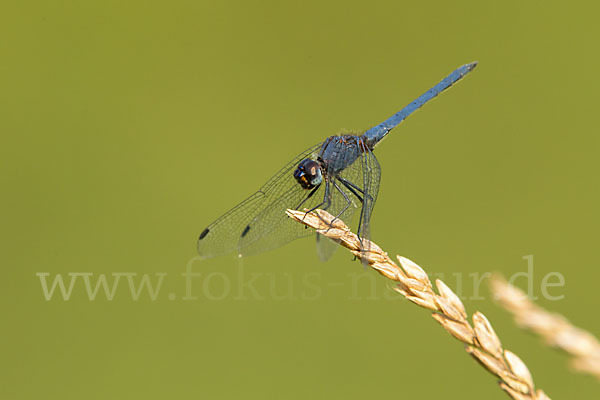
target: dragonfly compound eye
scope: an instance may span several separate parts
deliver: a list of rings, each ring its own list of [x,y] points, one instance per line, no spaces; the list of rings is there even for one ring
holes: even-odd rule
[[[317,186],[322,182],[322,175],[321,168],[319,163],[310,159],[306,159],[300,162],[294,173],[294,177],[298,182],[304,189],[312,189]]]

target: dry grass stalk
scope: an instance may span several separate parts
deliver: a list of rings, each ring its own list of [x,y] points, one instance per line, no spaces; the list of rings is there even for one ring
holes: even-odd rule
[[[395,290],[412,302],[424,308],[434,311],[433,318],[443,326],[447,332],[466,345],[466,351],[490,372],[498,377],[501,388],[516,400],[545,400],[550,398],[541,390],[535,390],[531,375],[525,364],[513,353],[503,348],[499,339],[486,317],[478,311],[472,316],[473,326],[469,322],[464,306],[456,294],[440,279],[435,282],[438,293],[435,292],[426,272],[415,263],[403,257],[397,256],[401,267],[394,263],[382,249],[374,243],[363,239],[362,247],[357,236],[340,220],[333,221],[333,217],[325,211],[318,210],[311,214],[289,209],[286,213],[295,220],[313,228],[319,233],[333,239],[378,272],[389,279],[398,282],[398,286]]]
[[[540,336],[551,346],[561,349],[572,356],[571,365],[575,370],[590,374],[600,379],[600,343],[597,338],[588,332],[574,326],[562,315],[549,312],[533,303],[524,292],[508,283],[501,275],[494,275],[490,282],[492,291],[497,302],[512,314],[516,322],[520,327],[534,332]]]

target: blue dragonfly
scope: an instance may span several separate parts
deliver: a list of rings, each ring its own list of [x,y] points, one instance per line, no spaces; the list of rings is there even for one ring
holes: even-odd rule
[[[381,174],[380,166],[373,152],[374,148],[394,128],[411,114],[462,78],[476,67],[477,63],[473,62],[459,67],[396,114],[360,135],[343,134],[329,137],[323,142],[309,148],[298,155],[267,181],[258,191],[224,214],[201,232],[197,246],[199,254],[205,258],[235,253],[240,257],[255,254],[276,248],[297,238],[311,235],[312,231],[289,219],[285,213],[286,209],[303,209],[309,212],[319,208],[346,222],[351,222],[356,210],[360,210],[358,218],[357,233],[360,238],[369,238],[369,226],[378,192]],[[333,254],[335,246],[317,234],[317,253],[324,262]]]

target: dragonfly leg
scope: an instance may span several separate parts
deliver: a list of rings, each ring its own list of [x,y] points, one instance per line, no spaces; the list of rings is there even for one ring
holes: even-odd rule
[[[332,222],[328,222],[329,227],[327,231],[332,227],[333,222],[337,220],[349,207],[352,203],[348,197],[335,182],[336,181],[332,181],[333,186],[340,192],[346,201],[346,205],[341,212],[338,213],[331,221]],[[331,195],[329,194],[327,201],[325,201],[320,205],[319,205],[312,210],[310,211],[314,211],[314,209],[318,208],[323,204],[326,202],[328,203],[326,207],[323,207],[324,210],[327,210],[331,203]]]
[[[343,178],[338,176],[337,178],[350,190],[349,185],[357,191],[364,195],[364,191],[358,187],[358,186],[351,182]],[[363,201],[362,197],[361,197],[351,190],[355,196],[357,196],[361,202]],[[367,198],[372,201],[372,196],[371,196],[367,194]]]
[[[309,210],[305,214],[305,216],[310,213],[317,209],[322,208],[323,210],[327,210],[330,207],[331,203],[331,197],[329,184],[329,180],[325,180],[325,192],[324,197],[322,202]]]
[[[341,212],[338,213],[331,222],[332,223],[340,217],[349,207],[352,203],[344,191],[343,192],[334,180],[333,182],[332,182],[334,186],[342,195],[346,201],[346,205]]]
[[[297,210],[299,210],[302,205],[309,199],[311,198],[318,189],[320,185],[319,185],[313,189],[295,208]]]
[[[355,196],[359,199],[362,205],[359,220],[357,235],[361,244],[361,248],[363,248],[363,236],[362,238],[363,230],[362,224],[364,213],[365,208],[367,205],[364,201],[364,197],[360,196],[359,192],[364,195],[364,191],[357,186],[351,182],[341,177],[337,177],[338,180]],[[372,195],[366,194],[367,199],[372,201]]]
[[[364,192],[360,188],[353,184],[349,181],[341,177],[337,177],[340,182],[355,196],[358,198],[362,205],[360,214],[359,219],[359,226],[357,234],[361,246],[361,250],[365,248],[363,244],[363,239],[361,235],[361,230],[364,211],[365,206],[364,199],[358,192],[362,193],[364,196]],[[354,260],[358,259],[354,255]],[[367,195],[369,199],[372,196]]]
[[[359,218],[359,222],[357,235],[362,244],[362,235],[361,237],[362,229],[362,223],[364,212],[365,203],[364,202],[364,198],[357,193],[358,191],[364,195],[364,191],[357,186],[351,182],[341,177],[337,177],[340,182],[355,196],[359,199],[362,205],[360,214]],[[373,199],[370,195],[367,194],[367,199]]]

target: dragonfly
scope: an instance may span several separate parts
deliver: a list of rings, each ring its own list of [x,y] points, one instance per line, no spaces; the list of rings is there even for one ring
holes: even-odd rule
[[[458,68],[394,115],[359,135],[343,134],[332,136],[300,153],[268,180],[258,191],[224,214],[202,231],[198,238],[197,249],[203,259],[235,253],[239,256],[253,255],[279,247],[295,239],[314,234],[310,230],[288,218],[285,212],[289,208],[311,212],[319,208],[346,222],[353,220],[358,209],[357,233],[361,240],[370,238],[370,223],[380,184],[381,168],[373,152],[376,145],[384,139],[390,131],[421,107],[460,80],[476,67],[476,61]],[[324,261],[331,257],[336,248],[335,244],[317,234],[317,251],[319,258]]]

